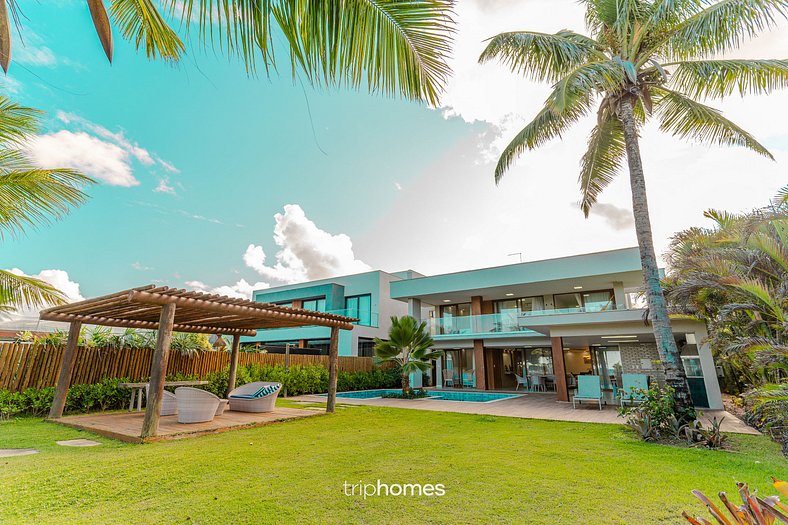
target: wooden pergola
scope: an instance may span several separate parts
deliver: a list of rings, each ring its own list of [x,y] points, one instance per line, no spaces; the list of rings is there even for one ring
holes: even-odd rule
[[[148,285],[87,300],[42,310],[39,319],[70,323],[67,345],[61,362],[54,399],[49,418],[58,418],[62,416],[73,369],[82,324],[157,330],[157,339],[151,367],[149,394],[141,434],[142,438],[153,437],[157,433],[170,345],[173,331],[233,336],[228,392],[235,387],[241,336],[253,336],[260,329],[307,326],[324,326],[330,328],[329,377],[327,412],[334,412],[336,396],[339,329],[352,330],[356,319],[332,314],[191,291]]]

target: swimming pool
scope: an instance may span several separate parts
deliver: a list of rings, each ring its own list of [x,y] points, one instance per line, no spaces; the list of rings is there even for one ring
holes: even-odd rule
[[[447,391],[435,390],[430,390],[426,392],[429,397],[421,399],[430,399],[451,401],[483,403],[518,397],[522,396],[518,394],[490,393],[482,392]],[[402,391],[398,389],[379,389],[375,390],[340,392],[336,394],[337,398],[356,399],[369,399],[380,398],[384,395],[389,394],[396,394]],[[320,394],[324,397],[328,394]]]

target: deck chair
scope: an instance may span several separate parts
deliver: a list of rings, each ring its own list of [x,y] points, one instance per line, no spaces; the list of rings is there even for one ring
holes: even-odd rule
[[[529,388],[528,379],[525,377],[520,376],[516,374],[515,373],[516,381],[516,386],[515,390],[518,390],[520,386],[523,386],[526,390]]]
[[[453,370],[447,369],[443,369],[443,379],[444,387],[456,387],[456,382]]]
[[[572,397],[573,409],[576,409],[576,402],[589,401],[596,401],[599,406],[599,410],[602,410],[602,394],[600,376],[596,375],[582,375],[578,377],[578,389],[576,395]]]
[[[632,404],[642,403],[646,398],[645,392],[649,387],[649,377],[645,374],[622,374],[622,385],[620,397],[620,401],[622,408],[626,402]]]

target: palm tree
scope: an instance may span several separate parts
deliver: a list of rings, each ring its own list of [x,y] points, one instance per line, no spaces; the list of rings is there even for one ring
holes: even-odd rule
[[[314,84],[344,84],[356,88],[363,86],[388,94],[399,94],[405,98],[437,104],[439,94],[449,73],[445,58],[450,48],[453,21],[451,17],[452,0],[163,0],[110,0],[108,11],[103,0],[86,0],[92,19],[107,58],[111,61],[113,56],[112,18],[123,37],[145,52],[148,57],[177,63],[186,51],[185,40],[191,35],[243,61],[248,72],[254,73],[260,63],[266,72],[276,67],[275,36],[286,40],[294,76],[298,69]],[[11,58],[11,20],[21,29],[19,3],[15,0],[0,0],[0,64],[6,72]],[[167,17],[176,21],[183,38],[167,23]]]
[[[17,237],[23,233],[25,228],[46,225],[65,216],[72,208],[85,202],[87,197],[82,188],[92,183],[92,179],[70,169],[41,169],[33,165],[24,148],[25,143],[38,131],[41,115],[37,110],[19,105],[0,95],[0,241],[7,236]],[[9,311],[24,306],[38,307],[64,303],[66,298],[59,290],[42,280],[0,269],[0,311]]]
[[[568,127],[596,109],[596,125],[590,135],[580,171],[581,207],[587,217],[598,196],[620,172],[626,159],[629,170],[635,226],[640,252],[650,319],[668,384],[674,389],[678,406],[688,408],[691,402],[683,366],[673,336],[661,285],[651,230],[644,173],[639,146],[639,129],[652,117],[658,120],[660,129],[675,136],[713,144],[744,146],[770,159],[773,155],[747,132],[723,116],[719,111],[702,103],[698,99],[722,98],[735,94],[765,94],[788,85],[788,60],[708,59],[739,47],[745,40],[774,25],[776,18],[788,14],[788,0],[583,0],[590,37],[566,30],[551,34],[522,31],[503,33],[493,37],[479,59],[483,63],[497,58],[516,73],[553,84],[552,92],[535,118],[518,133],[502,153],[495,170],[496,183],[521,153],[534,149],[565,132]]]
[[[430,350],[434,342],[426,327],[426,323],[418,321],[410,316],[397,317],[393,316],[391,320],[392,325],[389,331],[389,340],[383,340],[375,337],[375,354],[378,361],[396,363],[400,368],[402,380],[402,388],[403,396],[407,394],[410,389],[409,375],[414,372],[427,372],[431,367],[431,361],[437,359],[443,355],[442,351]]]
[[[670,272],[665,281],[665,292],[669,301],[683,312],[709,320],[712,345],[725,362],[742,371],[736,375],[752,384],[765,381],[763,370],[788,368],[788,203],[777,204],[777,198],[774,205],[739,215],[714,210],[706,211],[705,216],[715,222],[713,228],[692,228],[674,235],[669,254]]]

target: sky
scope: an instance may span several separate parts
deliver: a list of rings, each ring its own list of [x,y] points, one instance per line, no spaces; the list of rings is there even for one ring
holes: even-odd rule
[[[193,45],[179,65],[150,61],[116,34],[114,63],[108,65],[92,26],[86,4],[80,0],[18,0],[24,14],[21,37],[15,33],[11,69],[0,81],[0,93],[46,112],[43,131],[27,146],[32,157],[43,167],[74,167],[97,179],[88,202],[61,221],[0,242],[0,267],[40,277],[62,288],[74,300],[150,283],[249,297],[252,289],[377,269],[392,271],[410,269],[430,274],[636,246],[627,177],[621,176],[606,190],[588,220],[580,212],[577,174],[593,118],[580,122],[560,140],[522,156],[497,186],[492,175],[499,151],[539,110],[550,88],[513,74],[500,64],[477,64],[485,39],[505,30],[584,31],[582,6],[573,0],[460,0],[456,7],[457,32],[450,64],[454,70],[439,108],[340,88],[314,88],[294,77],[284,61],[273,75],[249,78],[241,64]],[[721,149],[678,141],[650,125],[643,130],[642,149],[657,253],[664,253],[674,232],[707,223],[702,212],[710,208],[740,211],[762,206],[788,181],[788,91],[765,97],[732,98],[710,102],[772,149],[774,163],[744,149]],[[746,44],[736,56],[779,59],[788,47],[787,25]]]

